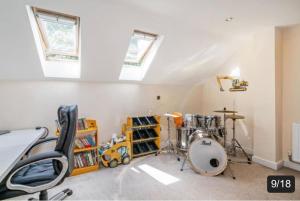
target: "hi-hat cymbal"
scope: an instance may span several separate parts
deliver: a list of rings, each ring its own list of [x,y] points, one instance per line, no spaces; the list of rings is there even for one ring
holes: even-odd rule
[[[213,112],[222,113],[237,113],[237,111],[223,110],[217,110]]]
[[[229,118],[234,120],[237,119],[245,119],[245,117],[241,115],[238,115],[235,114],[231,115],[226,115],[226,118]]]

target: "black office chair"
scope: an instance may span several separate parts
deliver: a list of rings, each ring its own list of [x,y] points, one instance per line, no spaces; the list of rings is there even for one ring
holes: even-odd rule
[[[50,138],[42,139],[32,146],[32,148],[43,143],[55,140],[57,141],[54,151],[36,154],[18,162],[17,164],[3,181],[0,185],[0,200],[6,199],[22,195],[40,192],[39,196],[39,200],[48,200],[47,190],[60,184],[64,181],[64,179],[70,175],[73,169],[74,162],[73,161],[73,149],[76,131],[77,117],[78,110],[76,106],[61,106],[58,110],[58,120],[61,126],[59,138]],[[71,189],[66,189],[54,196],[49,200],[61,200],[72,194]]]

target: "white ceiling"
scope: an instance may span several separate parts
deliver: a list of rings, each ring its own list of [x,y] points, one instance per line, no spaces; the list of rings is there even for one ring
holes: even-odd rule
[[[300,23],[300,0],[87,0],[2,0],[0,10],[0,80],[43,80],[44,78],[25,7],[26,4],[65,13],[80,16],[81,20],[81,54],[82,63],[81,67],[82,75],[80,80],[85,81],[117,82],[122,65],[128,46],[129,39],[133,29],[137,29],[159,34],[164,36],[164,40],[151,66],[142,83],[161,84],[194,84],[209,76],[227,60],[237,49],[245,36],[265,26],[277,26],[295,24]],[[231,16],[235,19],[227,24],[224,19]]]

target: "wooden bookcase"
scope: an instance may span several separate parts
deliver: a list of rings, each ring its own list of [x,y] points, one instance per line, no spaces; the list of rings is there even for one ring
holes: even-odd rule
[[[128,117],[127,119],[127,123],[123,126],[122,130],[126,135],[126,139],[130,141],[131,149],[131,157],[134,158],[150,154],[156,153],[159,151],[160,147],[160,135],[161,131],[160,120],[160,116],[146,116],[142,117]]]
[[[100,168],[99,165],[98,149],[99,145],[98,136],[98,129],[97,125],[96,120],[89,119],[85,119],[86,127],[86,128],[81,130],[77,130],[76,135],[76,139],[80,138],[84,138],[87,136],[92,136],[95,140],[95,142],[96,146],[94,146],[86,148],[78,148],[75,142],[74,149],[74,163],[76,159],[75,158],[77,154],[90,153],[94,152],[96,161],[94,165],[90,165],[83,167],[75,167],[75,163],[74,166],[74,168],[71,174],[73,176],[89,172],[98,170]],[[59,135],[58,129],[57,131],[57,135]]]

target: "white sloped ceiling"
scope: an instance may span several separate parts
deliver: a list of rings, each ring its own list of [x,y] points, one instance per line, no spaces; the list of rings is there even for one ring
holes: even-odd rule
[[[25,4],[79,16],[81,20],[81,81],[119,82],[118,78],[128,46],[129,39],[133,29],[137,29],[159,34],[164,36],[164,40],[157,53],[147,74],[141,83],[162,84],[194,84],[213,74],[238,48],[248,35],[265,26],[280,26],[300,23],[300,0],[294,0],[172,0],[41,0],[2,0],[0,10],[0,80],[45,80],[34,42],[33,36],[26,11]],[[231,22],[225,22],[226,17],[235,17]]]

